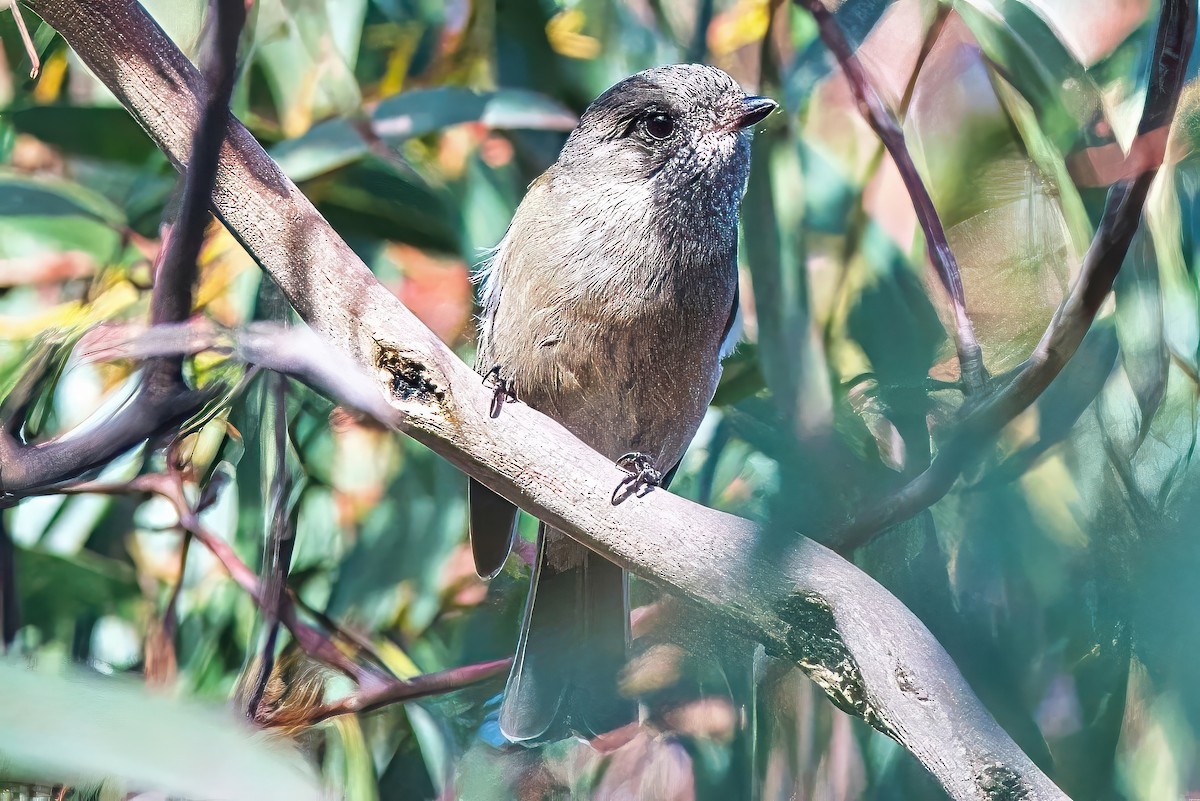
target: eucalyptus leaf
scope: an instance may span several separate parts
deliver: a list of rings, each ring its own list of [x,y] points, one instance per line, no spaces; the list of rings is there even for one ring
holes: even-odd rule
[[[1117,333],[1121,344],[1121,362],[1136,397],[1140,413],[1140,422],[1135,448],[1140,447],[1164,397],[1170,358],[1164,335],[1163,303],[1158,263],[1152,235],[1142,228],[1134,239],[1126,258],[1126,265],[1118,276],[1114,289],[1116,300]]]
[[[113,611],[121,604],[137,597],[138,591],[135,574],[127,563],[85,552],[64,556],[37,549],[18,547],[16,554],[16,585],[25,623],[50,631],[57,621]]]
[[[137,165],[145,163],[151,156],[157,156],[158,150],[143,130],[124,108],[108,106],[32,106],[7,112],[5,116],[19,132],[34,136],[68,154]]]
[[[1061,152],[1067,152],[1080,136],[1080,129],[1100,107],[1100,92],[1089,75],[1047,20],[1032,5],[1021,0],[953,0],[952,6],[968,27],[991,64],[1031,105],[1046,136]]]
[[[407,140],[467,122],[479,122],[490,128],[570,131],[578,119],[560,103],[535,92],[517,89],[477,92],[462,87],[441,87],[409,91],[380,101],[366,119],[338,118],[317,124],[301,137],[283,142],[273,148],[270,153],[293,180],[303,181],[358,161],[372,152],[371,140],[376,139],[394,147]]]
[[[81,250],[99,259],[107,259],[115,255],[120,241],[118,230],[126,222],[123,213],[102,195],[77,184],[66,181],[29,178],[6,170],[0,170],[0,258],[11,258],[65,250]]]
[[[157,790],[180,798],[258,801],[265,799],[319,799],[324,796],[314,774],[295,750],[252,731],[231,710],[169,698],[131,679],[105,678],[70,670],[58,675],[43,671],[32,671],[10,661],[0,663],[0,755],[8,771],[34,780],[93,783],[116,778],[135,790]]]

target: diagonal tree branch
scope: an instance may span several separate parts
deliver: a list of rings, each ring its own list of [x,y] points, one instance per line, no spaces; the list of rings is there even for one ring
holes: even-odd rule
[[[840,64],[861,113],[886,148],[897,168],[912,200],[918,220],[925,237],[929,258],[950,299],[956,327],[955,340],[964,388],[969,394],[982,390],[986,379],[981,350],[968,314],[959,265],[950,247],[937,210],[908,150],[902,129],[875,89],[832,13],[821,0],[795,0],[796,4],[806,9],[814,17],[821,38]]]
[[[965,408],[965,414],[940,444],[936,458],[927,470],[893,494],[820,540],[842,552],[853,550],[890,527],[920,512],[948,493],[969,461],[1009,423],[1047,389],[1077,351],[1114,283],[1138,227],[1144,202],[1164,155],[1166,138],[1158,132],[1171,124],[1185,80],[1187,64],[1196,35],[1195,3],[1189,0],[1163,0],[1160,13],[1146,98],[1137,137],[1144,142],[1157,142],[1156,150],[1145,158],[1143,172],[1111,186],[1099,226],[1086,253],[1078,277],[1030,357],[995,390]]]
[[[202,72],[205,88],[199,123],[194,133],[184,178],[180,212],[161,254],[151,302],[151,324],[181,322],[191,315],[197,271],[197,262],[210,212],[212,190],[215,183],[221,145],[230,120],[229,103],[237,73],[237,51],[240,34],[245,21],[245,4],[240,0],[210,0],[207,21],[209,28],[202,57]]]

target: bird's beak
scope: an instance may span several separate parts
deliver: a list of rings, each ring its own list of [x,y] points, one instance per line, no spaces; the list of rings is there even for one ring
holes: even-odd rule
[[[778,106],[777,102],[769,98],[761,96],[746,96],[742,102],[742,108],[734,127],[739,131],[759,123],[772,113]]]

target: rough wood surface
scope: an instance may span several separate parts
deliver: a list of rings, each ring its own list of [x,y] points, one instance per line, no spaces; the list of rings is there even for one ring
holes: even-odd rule
[[[954,799],[1060,799],[1066,797],[1024,754],[984,708],[943,649],[915,616],[876,582],[835,553],[799,535],[784,551],[767,545],[758,526],[657,490],[614,507],[611,492],[624,474],[549,419],[520,404],[507,404],[497,420],[487,416],[491,394],[470,370],[381,285],[237,120],[231,122],[216,182],[214,205],[221,218],[279,285],[302,318],[378,377],[399,413],[399,428],[540,518],[694,604],[777,655],[798,663],[837,703],[898,740],[925,765]],[[129,0],[29,0],[28,5],[59,31],[177,165],[186,162],[198,111],[196,70],[136,3]]]

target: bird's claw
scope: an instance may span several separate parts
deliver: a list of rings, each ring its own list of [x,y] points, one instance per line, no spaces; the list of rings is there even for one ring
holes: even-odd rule
[[[654,467],[651,457],[643,453],[633,452],[625,454],[616,460],[616,465],[625,470],[628,474],[615,488],[612,498],[613,505],[618,504],[630,496],[642,497],[653,488],[660,486],[663,480],[663,473]]]
[[[518,400],[516,389],[513,382],[501,376],[501,367],[497,363],[483,376],[483,385],[493,387],[493,395],[490,406],[490,415],[493,419],[498,417],[505,403],[511,403]]]

